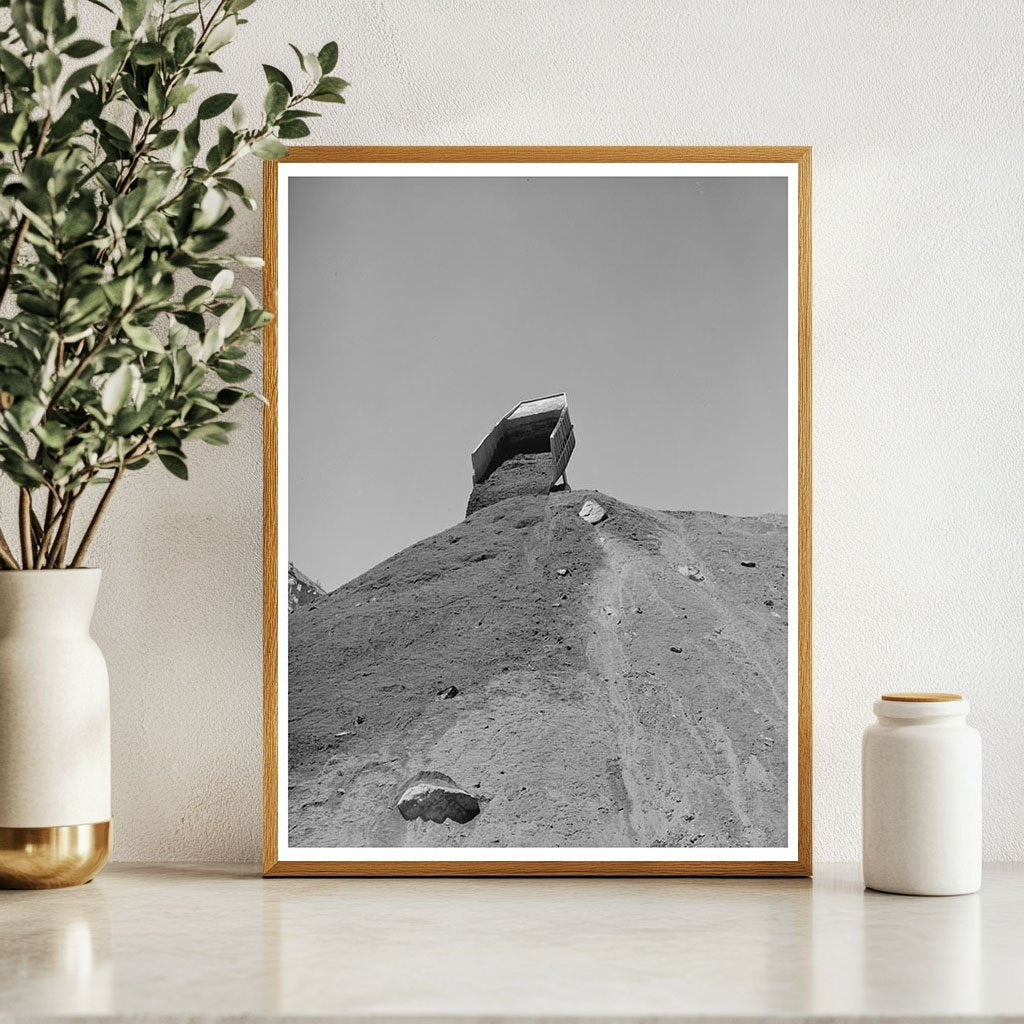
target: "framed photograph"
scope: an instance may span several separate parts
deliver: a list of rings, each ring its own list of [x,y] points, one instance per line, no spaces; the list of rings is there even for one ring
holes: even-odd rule
[[[265,305],[276,314],[265,338],[265,875],[352,875],[809,875],[811,871],[811,154],[809,148],[461,148],[297,147],[265,171]]]

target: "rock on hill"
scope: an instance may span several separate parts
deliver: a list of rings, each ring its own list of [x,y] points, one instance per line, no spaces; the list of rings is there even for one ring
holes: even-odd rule
[[[660,512],[629,505],[594,491],[512,496],[483,506],[458,525],[408,548],[337,590],[290,615],[289,706],[290,844],[306,846],[685,847],[777,846],[786,844],[787,716],[787,532],[785,516],[743,518],[698,512]],[[411,779],[439,777],[477,798],[480,812],[464,823],[405,818],[396,804]],[[600,502],[610,515],[595,527],[576,514],[589,496]]]
[[[322,596],[325,592],[320,584],[303,573],[289,562],[288,579],[288,599],[289,613],[301,605],[305,605]]]

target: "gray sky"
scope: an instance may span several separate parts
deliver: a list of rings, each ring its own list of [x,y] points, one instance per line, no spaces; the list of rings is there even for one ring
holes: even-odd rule
[[[656,508],[750,514],[787,511],[786,180],[775,178],[296,178],[289,184],[289,557],[303,570],[333,589],[408,545],[461,521],[471,486],[470,452],[501,416],[520,400],[567,390],[578,443],[567,473],[573,488],[593,487],[626,501]]]

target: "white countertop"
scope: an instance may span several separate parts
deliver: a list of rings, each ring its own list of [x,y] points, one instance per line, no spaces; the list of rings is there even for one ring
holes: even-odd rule
[[[223,865],[115,865],[88,886],[70,890],[0,893],[0,1022],[71,1014],[178,1020],[190,1017],[287,1017],[586,1018],[885,1017],[916,1020],[937,1016],[1024,1017],[1024,865],[991,865],[979,895],[947,898],[898,897],[863,891],[855,865],[819,866],[815,880],[742,880],[260,879],[254,867]]]

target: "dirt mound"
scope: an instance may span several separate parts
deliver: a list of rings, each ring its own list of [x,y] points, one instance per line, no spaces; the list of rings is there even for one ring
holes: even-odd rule
[[[478,505],[466,521],[406,549],[291,617],[289,675],[289,832],[292,845],[524,847],[776,846],[786,844],[787,545],[785,517],[741,518],[705,513],[665,513],[629,505],[595,491],[515,495]],[[481,802],[481,813],[466,823],[405,820],[395,804],[396,791],[426,765],[455,779]],[[577,513],[588,497],[609,512],[606,521],[590,526]],[[700,566],[703,582],[683,576],[677,566]],[[439,700],[439,692],[454,685],[457,699]]]
[[[516,497],[528,497],[548,494],[551,485],[552,461],[550,453],[534,454],[517,454],[510,457],[496,468],[483,481],[474,485],[467,506],[467,517],[485,507]]]

